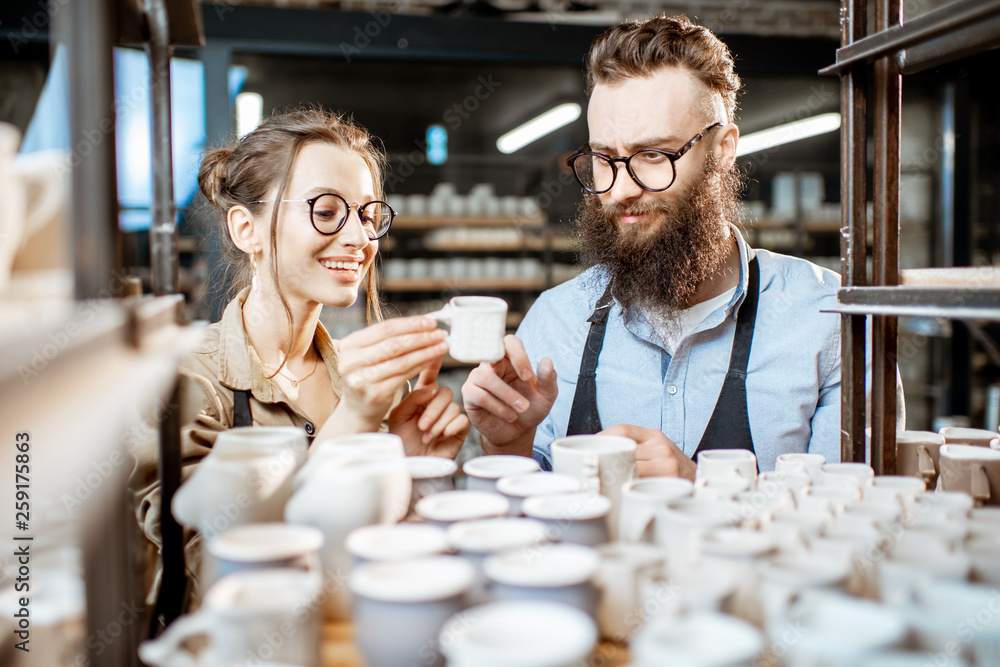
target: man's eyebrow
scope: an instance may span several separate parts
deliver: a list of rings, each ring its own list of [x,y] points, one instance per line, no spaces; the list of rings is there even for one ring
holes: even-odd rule
[[[657,148],[662,150],[665,147],[679,147],[683,144],[684,140],[679,138],[674,135],[665,135],[656,137],[641,138],[624,146],[630,154],[638,150],[646,148]],[[614,150],[613,147],[607,145],[599,141],[591,141],[587,144],[593,152],[609,152]]]

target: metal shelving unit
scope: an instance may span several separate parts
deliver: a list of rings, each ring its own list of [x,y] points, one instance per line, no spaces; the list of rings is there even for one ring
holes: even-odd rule
[[[73,521],[83,560],[88,664],[113,666],[138,665],[136,645],[148,632],[143,615],[122,623],[122,610],[143,606],[144,591],[138,590],[136,573],[142,569],[135,552],[140,537],[126,489],[130,466],[108,463],[128,460],[127,445],[143,428],[142,418],[155,413],[160,433],[163,506],[169,508],[170,493],[180,484],[179,419],[175,396],[178,363],[202,336],[199,327],[183,326],[183,298],[176,294],[177,240],[171,175],[170,96],[169,59],[173,46],[199,46],[204,42],[200,7],[196,0],[75,0],[51,9],[49,43],[62,45],[67,53],[69,92],[70,144],[74,149],[69,216],[73,250],[74,300],[5,303],[4,320],[14,324],[22,316],[24,335],[7,335],[2,342],[0,381],[5,399],[0,415],[6,434],[28,429],[35,444],[38,499],[54,501],[75,493],[93,466],[104,465],[107,476],[87,497],[85,510]],[[153,127],[154,226],[150,235],[155,297],[129,296],[123,266],[116,180],[115,111],[112,47],[118,45],[149,45]],[[154,614],[167,622],[180,613],[184,590],[182,535],[168,511],[164,511],[164,591]],[[29,384],[20,370],[31,363],[45,349],[45,366]],[[111,628],[119,628],[114,642],[94,642]],[[52,340],[66,341],[48,351],[42,344]]]
[[[989,287],[899,287],[899,224],[900,122],[902,75],[956,60],[1000,45],[1000,0],[957,0],[903,24],[900,0],[875,0],[873,30],[867,30],[868,0],[843,0],[842,44],[834,64],[820,72],[841,76],[842,134],[842,274],[844,281],[836,310],[842,314],[842,461],[866,461],[865,412],[865,317],[872,315],[872,400],[870,462],[880,475],[895,472],[897,317],[903,315],[1000,320],[1000,290]],[[869,286],[866,271],[866,176],[868,92],[869,80],[873,87],[874,153],[873,278]]]

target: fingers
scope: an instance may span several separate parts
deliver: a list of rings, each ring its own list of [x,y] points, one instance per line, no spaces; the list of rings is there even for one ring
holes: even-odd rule
[[[481,408],[507,421],[515,421],[518,413],[526,411],[530,406],[529,400],[512,387],[500,377],[487,365],[482,365],[470,374],[469,380],[463,387],[463,398],[468,406]]]
[[[352,369],[345,373],[345,383],[354,389],[361,389],[366,384],[370,385],[378,383],[402,383],[424,370],[429,364],[436,363],[440,366],[440,361],[447,349],[447,344],[441,343],[434,346],[422,348],[388,360],[368,366],[355,363],[343,365]]]
[[[504,345],[507,359],[517,375],[522,381],[529,382],[536,378],[532,369],[530,360],[524,348],[522,341],[513,335],[506,335],[504,339]]]
[[[424,434],[423,439],[424,443],[430,443],[442,436],[448,428],[450,424],[462,416],[461,409],[456,403],[448,402],[444,407],[438,419],[434,421],[429,431]]]
[[[377,341],[370,345],[365,346],[352,343],[348,345],[342,344],[341,355],[343,364],[353,366],[371,366],[398,358],[411,352],[431,347],[441,347],[442,353],[447,350],[447,343],[444,342],[445,332],[440,330],[434,331],[404,334]]]
[[[460,411],[457,405],[452,403],[453,393],[451,389],[447,387],[435,387],[436,392],[431,399],[424,407],[418,426],[422,432],[430,432],[436,425],[450,405],[455,405],[457,415]],[[443,423],[435,435],[440,433],[445,428]]]
[[[341,340],[353,345],[364,346],[374,345],[381,341],[406,334],[431,332],[437,330],[437,323],[432,319],[420,316],[412,316],[389,319],[353,332]]]
[[[557,376],[552,359],[545,357],[539,362],[537,375],[538,383],[538,390],[548,400],[554,401],[558,393]]]
[[[434,385],[439,374],[443,357],[443,356],[421,371],[417,382],[414,388],[420,388]]]

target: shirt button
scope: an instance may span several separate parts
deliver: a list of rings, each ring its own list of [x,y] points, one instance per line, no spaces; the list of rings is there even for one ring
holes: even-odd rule
[[[672,395],[676,394],[677,392],[677,387],[673,385],[672,385],[668,387],[668,393]]]
[[[314,425],[310,422],[306,422],[304,426],[305,431],[309,436],[314,435],[315,431],[315,429]]]

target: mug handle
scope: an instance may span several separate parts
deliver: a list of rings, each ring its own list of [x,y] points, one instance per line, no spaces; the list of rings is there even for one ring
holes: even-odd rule
[[[194,656],[183,645],[185,640],[193,636],[208,635],[209,629],[205,612],[198,612],[179,617],[156,639],[142,642],[138,648],[139,657],[142,662],[153,667],[198,667]]]
[[[449,326],[451,323],[451,312],[452,308],[450,303],[444,305],[441,309],[425,314],[425,317],[443,322]]]
[[[921,445],[917,448],[918,468],[918,473],[926,478],[930,478],[938,474],[933,461],[926,446]]]
[[[976,501],[984,502],[989,500],[991,495],[989,480],[984,465],[976,463],[973,467],[971,475],[971,494]]]

